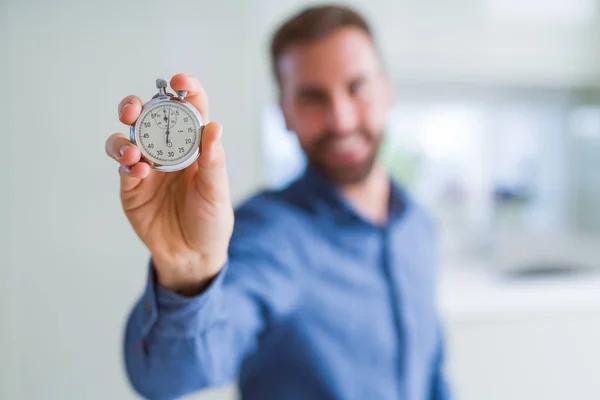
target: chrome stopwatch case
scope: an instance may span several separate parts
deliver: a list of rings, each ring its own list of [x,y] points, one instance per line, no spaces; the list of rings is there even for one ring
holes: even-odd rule
[[[185,101],[186,91],[179,91],[177,96],[166,92],[167,82],[162,79],[157,79],[156,84],[158,92],[152,99],[143,105],[142,111],[135,124],[130,127],[130,139],[138,148],[154,169],[165,172],[171,172],[183,169],[192,164],[199,156],[202,131],[205,124],[203,118],[193,105]]]

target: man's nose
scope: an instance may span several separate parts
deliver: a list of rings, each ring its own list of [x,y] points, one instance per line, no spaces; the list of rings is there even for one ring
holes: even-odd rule
[[[346,96],[336,96],[331,101],[328,116],[328,121],[329,129],[333,132],[340,135],[346,135],[352,133],[357,129],[358,117],[355,106],[352,100]]]

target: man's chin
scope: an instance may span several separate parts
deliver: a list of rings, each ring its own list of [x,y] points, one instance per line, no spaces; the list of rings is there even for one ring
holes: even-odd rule
[[[332,165],[317,163],[313,163],[314,167],[333,183],[339,185],[357,184],[363,181],[368,177],[374,166],[374,159],[369,160],[364,162],[351,164]]]

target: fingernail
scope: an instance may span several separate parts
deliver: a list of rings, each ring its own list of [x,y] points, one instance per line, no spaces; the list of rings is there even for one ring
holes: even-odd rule
[[[121,116],[127,107],[131,105],[131,103],[127,103],[123,105],[119,113],[119,117],[121,117]]]
[[[119,150],[120,156],[123,157],[125,153],[129,147],[129,146],[124,145],[126,146],[122,146]]]
[[[219,131],[218,138],[217,137],[218,142],[221,142],[221,138],[223,133],[223,127],[221,126]]]

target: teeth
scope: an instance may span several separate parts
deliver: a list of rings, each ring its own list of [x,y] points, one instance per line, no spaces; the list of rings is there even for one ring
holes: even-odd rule
[[[344,138],[335,140],[331,145],[332,150],[336,151],[345,152],[354,151],[358,149],[361,145],[361,139],[356,136],[349,136]]]

